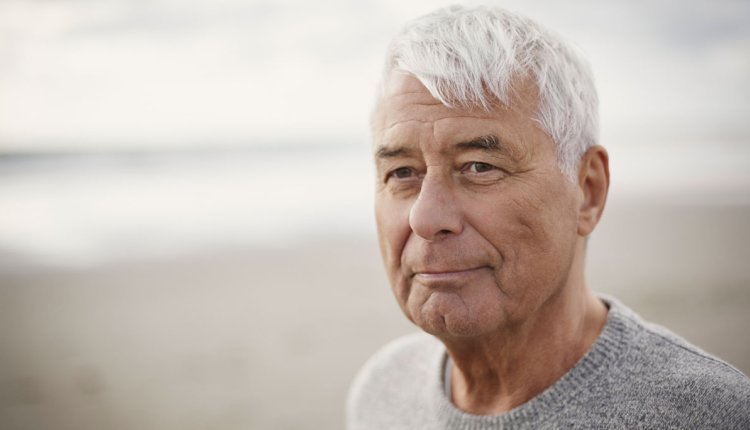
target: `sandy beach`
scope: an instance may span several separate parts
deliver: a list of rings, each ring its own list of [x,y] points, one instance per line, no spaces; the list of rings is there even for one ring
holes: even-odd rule
[[[330,235],[326,238],[273,249],[241,249],[174,260],[129,262],[89,268],[69,269],[36,267],[0,272],[0,426],[4,429],[74,430],[113,429],[342,429],[345,393],[353,375],[370,354],[388,340],[414,330],[400,314],[387,286],[374,238]],[[750,268],[746,265],[750,249],[750,209],[746,207],[622,204],[610,207],[599,230],[590,242],[589,281],[594,290],[617,296],[648,319],[664,325],[747,373],[750,369]]]

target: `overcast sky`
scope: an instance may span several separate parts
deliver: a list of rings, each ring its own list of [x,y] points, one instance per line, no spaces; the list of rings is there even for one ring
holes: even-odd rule
[[[312,144],[367,140],[367,119],[387,40],[409,19],[454,1],[320,1],[51,0],[0,0],[0,152],[72,149],[149,148],[202,145],[246,145],[285,142]],[[632,141],[747,142],[750,135],[750,2],[746,1],[494,1],[536,19],[581,47],[592,62],[600,92],[603,142],[617,145]]]

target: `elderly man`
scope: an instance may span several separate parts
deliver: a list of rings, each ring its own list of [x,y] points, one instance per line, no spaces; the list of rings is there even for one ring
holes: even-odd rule
[[[587,236],[595,229],[604,208],[609,185],[608,154],[597,142],[597,97],[588,67],[572,48],[532,21],[504,10],[483,8],[469,10],[455,7],[434,12],[410,23],[390,46],[381,92],[372,121],[377,178],[376,217],[381,251],[393,292],[406,317],[426,332],[393,341],[370,359],[352,385],[346,412],[349,429],[613,428],[750,428],[750,382],[742,373],[664,329],[644,322],[616,299],[595,296],[584,282],[584,260]]]

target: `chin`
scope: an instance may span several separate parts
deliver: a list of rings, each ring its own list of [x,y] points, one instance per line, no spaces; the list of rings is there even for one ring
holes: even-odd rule
[[[423,322],[417,325],[424,331],[440,339],[464,339],[477,338],[490,333],[491,330],[482,328],[481,325],[472,321],[458,320],[453,320],[440,318],[427,322]]]
[[[422,308],[415,310],[416,312],[411,313],[410,319],[419,327],[426,332],[440,338],[454,338],[475,337],[492,331],[491,325],[476,318],[477,314],[464,306],[454,309],[437,309],[429,304],[425,304]]]

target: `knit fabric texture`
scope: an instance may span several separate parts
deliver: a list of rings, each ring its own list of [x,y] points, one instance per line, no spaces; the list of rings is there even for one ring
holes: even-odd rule
[[[348,430],[419,429],[554,429],[559,428],[606,429],[750,429],[750,379],[732,366],[708,354],[662,327],[647,323],[617,300],[608,297],[603,299],[609,308],[606,324],[597,340],[573,368],[536,397],[506,413],[492,416],[471,415],[456,408],[447,397],[444,387],[446,351],[441,341],[423,332],[395,340],[376,353],[362,368],[352,384],[347,401],[347,426]]]

